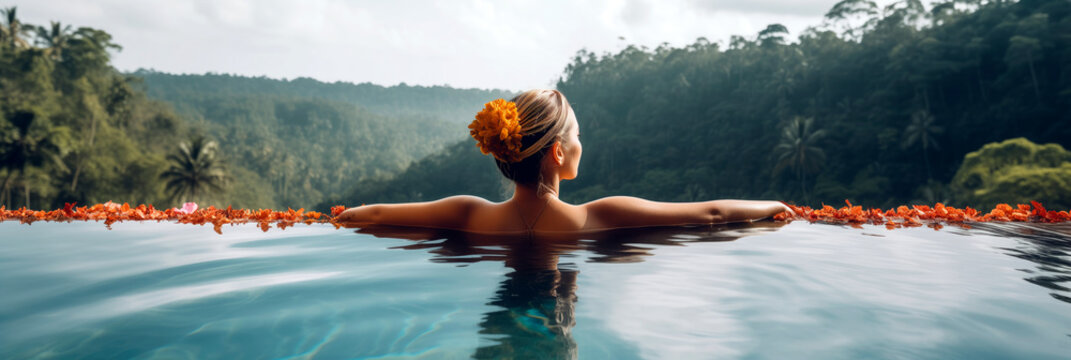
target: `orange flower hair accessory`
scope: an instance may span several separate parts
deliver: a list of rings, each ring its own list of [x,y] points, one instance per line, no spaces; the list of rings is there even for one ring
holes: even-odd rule
[[[501,161],[514,162],[522,160],[518,158],[521,150],[523,136],[520,123],[519,114],[515,103],[501,99],[496,99],[486,104],[484,109],[478,113],[475,118],[469,126],[471,136],[477,141],[477,145],[483,154],[491,154]]]

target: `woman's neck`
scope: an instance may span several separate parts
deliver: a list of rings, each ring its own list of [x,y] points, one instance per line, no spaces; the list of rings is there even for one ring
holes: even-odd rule
[[[557,199],[559,195],[559,179],[554,177],[545,181],[540,184],[525,185],[521,184],[516,184],[513,200],[526,202],[547,199],[548,197]]]

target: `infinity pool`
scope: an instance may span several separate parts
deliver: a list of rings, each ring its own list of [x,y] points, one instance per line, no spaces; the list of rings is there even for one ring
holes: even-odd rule
[[[1068,359],[1071,347],[1071,226],[1036,224],[979,224],[972,229],[853,227],[805,223],[757,223],[749,226],[656,229],[602,234],[580,238],[495,238],[407,229],[338,230],[325,224],[262,232],[256,225],[225,227],[221,236],[208,227],[167,223],[117,223],[109,231],[100,223],[36,223],[32,225],[4,222],[0,224],[0,358],[188,358],[192,359],[335,358],[514,358],[655,359],[718,358]]]

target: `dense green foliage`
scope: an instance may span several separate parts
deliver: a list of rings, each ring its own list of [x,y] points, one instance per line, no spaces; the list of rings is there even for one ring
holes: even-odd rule
[[[165,164],[164,155],[172,145],[176,135],[186,132],[186,125],[174,116],[165,105],[149,100],[134,88],[135,80],[116,72],[109,64],[110,52],[119,48],[104,31],[83,27],[75,29],[55,22],[46,27],[20,23],[15,8],[3,9],[0,37],[0,205],[51,208],[65,201],[102,202],[110,200],[140,202],[158,202],[164,197],[157,177]]]
[[[1024,138],[1016,138],[997,143],[986,144],[979,150],[967,154],[961,166],[953,178],[951,185],[956,193],[956,198],[983,208],[989,208],[999,203],[1028,204],[1030,200],[1044,199],[1046,205],[1052,208],[1063,209],[1071,207],[1071,192],[1066,190],[1071,188],[1071,153],[1058,144],[1038,145]]]
[[[906,202],[938,200],[965,155],[987,143],[1023,136],[1045,143],[1071,144],[1071,2],[1064,0],[985,1],[961,0],[940,2],[927,9],[917,0],[898,1],[881,10],[866,0],[844,0],[829,11],[825,25],[805,30],[796,42],[786,43],[784,26],[775,24],[753,37],[734,37],[727,46],[701,39],[685,47],[627,48],[615,54],[596,55],[582,50],[570,64],[556,87],[569,97],[580,121],[584,153],[578,180],[563,183],[563,199],[579,202],[607,195],[624,194],[663,200],[689,200],[719,198],[770,198],[810,204],[839,203],[846,198],[867,206],[889,206]],[[497,182],[476,181],[496,171],[490,161],[468,154],[477,150],[469,144],[469,151],[429,159],[399,175],[396,184],[357,189],[339,201],[349,204],[394,200],[427,200],[443,194],[496,194]],[[479,163],[480,173],[460,170],[476,167],[465,161]],[[796,119],[813,119],[806,129]],[[1051,190],[1066,195],[1071,189],[1065,187]],[[817,153],[824,161],[808,162]],[[805,137],[807,149],[798,149]]]
[[[309,79],[281,80],[223,75],[173,75],[144,70],[123,75],[110,66],[110,52],[120,49],[105,31],[52,24],[48,28],[21,24],[14,8],[5,9],[0,38],[0,185],[0,204],[10,207],[55,208],[66,202],[94,203],[108,201],[153,203],[163,208],[182,200],[197,200],[205,205],[259,208],[310,207],[365,180],[382,179],[405,168],[411,162],[465,136],[464,120],[489,97],[509,97],[507,92],[495,90],[469,90],[401,85],[389,87],[368,84],[324,83]],[[203,137],[206,143],[218,143],[209,165],[179,145],[188,139]]]

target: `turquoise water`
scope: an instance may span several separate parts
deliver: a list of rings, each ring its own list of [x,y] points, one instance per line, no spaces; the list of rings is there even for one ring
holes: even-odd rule
[[[762,222],[753,227],[675,228],[613,233],[579,239],[494,238],[432,233],[411,229],[337,230],[325,224],[262,232],[253,225],[226,227],[222,236],[205,227],[164,223],[118,223],[109,231],[100,223],[36,223],[32,225],[0,222],[0,358],[189,358],[205,359],[320,358],[556,358],[615,359],[742,358],[1067,359],[1071,347],[1071,226],[988,224],[967,230],[950,227],[888,230],[868,225],[861,228],[796,222],[785,226]]]

